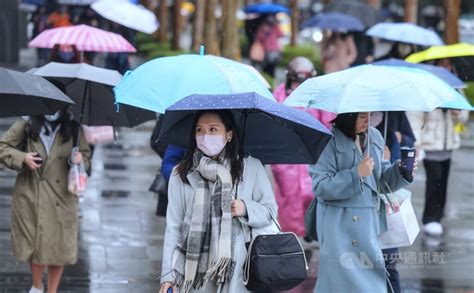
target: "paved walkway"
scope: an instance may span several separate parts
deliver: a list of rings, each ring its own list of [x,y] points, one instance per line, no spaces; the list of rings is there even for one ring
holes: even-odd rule
[[[92,176],[89,181],[88,190],[81,203],[82,217],[80,221],[79,246],[79,260],[77,264],[66,268],[59,292],[156,292],[159,285],[156,279],[161,272],[162,244],[165,223],[163,219],[155,216],[156,196],[147,190],[160,163],[159,159],[148,146],[149,137],[154,123],[149,123],[132,130],[122,128],[117,143],[97,147],[94,155]],[[456,152],[453,161],[449,190],[448,205],[444,222],[446,233],[441,239],[432,239],[419,235],[413,247],[400,249],[403,257],[400,267],[404,292],[474,292],[474,180],[474,123],[471,122],[469,136],[462,149]],[[0,292],[26,292],[31,285],[27,264],[17,263],[11,253],[10,228],[11,195],[15,173],[9,170],[0,169]],[[414,184],[410,188],[413,192],[413,200],[417,214],[421,217],[425,177],[421,167]],[[317,277],[318,254],[316,250],[311,260],[308,280],[292,292],[311,293]],[[0,135],[13,123],[13,119],[0,119]]]

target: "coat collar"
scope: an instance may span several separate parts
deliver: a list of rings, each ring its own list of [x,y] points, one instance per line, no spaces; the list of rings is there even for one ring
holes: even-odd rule
[[[335,128],[334,129],[334,133],[336,148],[338,152],[349,152],[355,150],[357,150],[357,146],[353,140],[352,140],[339,130]],[[372,144],[376,145],[383,150],[384,148],[383,143],[383,139],[381,142],[378,138],[377,131],[375,128],[371,127],[369,131],[371,142],[369,147],[371,148],[371,153],[372,151]]]

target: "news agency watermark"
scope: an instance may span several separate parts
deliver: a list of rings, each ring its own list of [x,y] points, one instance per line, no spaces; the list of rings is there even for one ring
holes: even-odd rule
[[[388,262],[388,266],[395,266],[400,269],[437,269],[446,264],[445,256],[446,257],[445,252],[407,251],[400,252],[385,254],[378,254],[374,257],[371,258],[366,252],[346,252],[341,254],[339,258],[340,263],[343,268],[350,269],[358,268],[359,269],[373,269],[377,266],[382,263]]]

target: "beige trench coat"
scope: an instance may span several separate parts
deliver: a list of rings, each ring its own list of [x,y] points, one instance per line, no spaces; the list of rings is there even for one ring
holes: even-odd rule
[[[0,141],[0,163],[18,172],[12,199],[12,221],[11,234],[14,254],[19,261],[29,262],[46,265],[63,265],[74,264],[77,260],[77,244],[78,222],[77,214],[78,206],[78,198],[67,191],[67,177],[69,169],[68,161],[72,150],[72,139],[63,144],[62,137],[58,131],[54,141],[48,158],[41,139],[35,141],[28,137],[26,145],[26,152],[18,150],[25,137],[25,128],[29,122],[21,120],[15,123],[4,135]],[[44,160],[41,169],[33,171],[23,164],[27,152],[38,152]],[[82,132],[78,143],[87,169],[90,165],[91,152]]]

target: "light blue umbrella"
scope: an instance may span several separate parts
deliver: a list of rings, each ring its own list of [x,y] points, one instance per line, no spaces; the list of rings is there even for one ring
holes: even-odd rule
[[[456,99],[453,101],[448,102],[440,106],[440,108],[445,108],[452,109],[463,110],[474,111],[474,107],[469,103],[465,97],[461,96],[460,97]]]
[[[308,79],[292,92],[284,103],[291,106],[308,107],[320,109],[335,113],[386,111],[430,111],[444,104],[457,99],[462,96],[445,82],[432,74],[420,69],[403,67],[363,65],[314,78]]]
[[[393,41],[419,45],[426,46],[437,46],[444,45],[442,40],[437,33],[433,31],[419,26],[411,23],[390,23],[386,22],[384,23],[379,23],[371,27],[366,33],[369,36],[388,40]]]
[[[114,89],[117,102],[162,113],[164,113],[167,107],[185,97],[195,94],[233,94],[249,92],[254,92],[269,99],[275,100],[267,87],[262,76],[251,66],[224,58],[210,55],[186,55],[158,58],[145,63],[123,77],[122,81]]]

